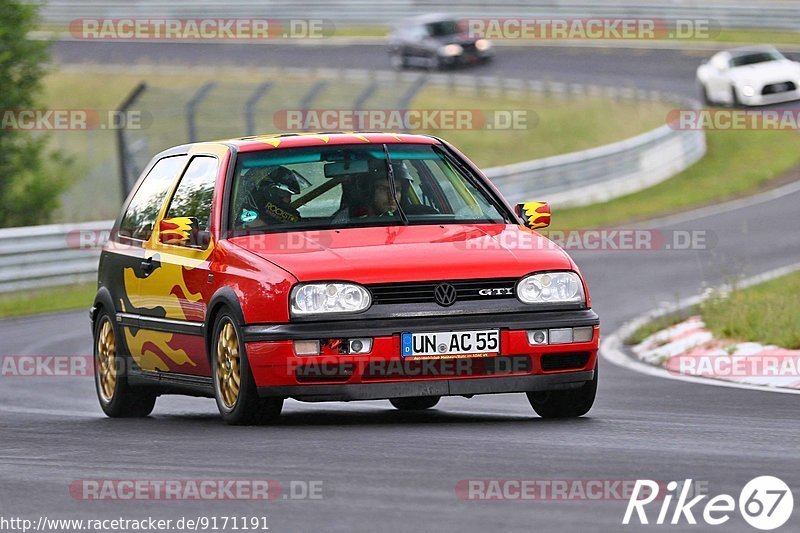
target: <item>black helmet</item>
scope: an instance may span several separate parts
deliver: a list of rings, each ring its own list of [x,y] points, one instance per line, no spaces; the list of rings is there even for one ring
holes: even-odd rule
[[[302,189],[312,186],[305,178],[295,171],[282,166],[276,166],[278,167],[268,168],[265,179],[262,181],[259,187],[264,186],[268,192],[272,192],[281,191],[290,194],[299,194]]]
[[[283,166],[275,166],[273,167],[257,167],[248,170],[244,176],[246,180],[253,184],[254,189],[266,193],[273,191],[282,191],[291,194],[298,194],[304,188],[312,185],[302,176],[298,173]]]

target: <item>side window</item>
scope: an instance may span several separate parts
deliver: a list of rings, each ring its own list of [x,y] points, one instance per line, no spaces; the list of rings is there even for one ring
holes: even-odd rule
[[[145,241],[149,239],[152,233],[156,218],[164,202],[166,196],[178,173],[185,163],[187,156],[174,156],[159,160],[153,167],[144,180],[132,199],[121,222],[119,234],[123,237]]]
[[[175,192],[166,215],[167,218],[182,217],[193,217],[198,220],[198,231],[205,231],[209,228],[211,214],[213,193],[215,187],[218,168],[217,158],[205,156],[193,157]]]

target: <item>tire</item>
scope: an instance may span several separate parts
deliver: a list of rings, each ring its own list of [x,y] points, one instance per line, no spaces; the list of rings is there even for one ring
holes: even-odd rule
[[[699,89],[701,101],[703,105],[708,106],[715,105],[709,97],[707,87],[702,83],[699,84]]]
[[[398,398],[390,399],[390,403],[399,410],[404,411],[415,411],[429,409],[435,406],[439,402],[440,398],[439,396],[429,396],[427,397],[418,397]]]
[[[283,398],[260,398],[249,365],[245,344],[241,342],[242,334],[234,316],[226,309],[219,314],[215,322],[210,345],[212,357],[212,376],[216,402],[222,419],[229,425],[260,425],[274,423],[279,419],[283,404]]]
[[[536,413],[543,418],[574,418],[582,416],[589,412],[595,400],[598,380],[598,368],[596,364],[594,371],[594,378],[577,389],[539,392],[531,392],[527,393],[528,400]]]
[[[401,50],[390,52],[390,63],[393,69],[398,70],[403,70],[407,68],[407,59],[404,53]]]
[[[94,363],[95,388],[101,408],[108,417],[115,418],[128,418],[147,417],[152,411],[156,401],[156,394],[135,390],[128,385],[126,372],[128,359],[117,352],[118,337],[114,322],[106,311],[101,311],[95,324],[93,339],[94,343],[93,355]]]
[[[737,108],[742,107],[742,105],[737,92],[735,86],[731,86],[731,105],[733,108]]]
[[[442,59],[435,53],[431,58],[430,56],[427,70],[433,72],[437,72],[445,70],[445,65]]]

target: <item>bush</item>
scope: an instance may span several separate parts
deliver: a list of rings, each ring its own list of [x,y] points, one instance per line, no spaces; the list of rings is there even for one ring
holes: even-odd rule
[[[49,221],[54,211],[58,207],[60,196],[71,180],[71,161],[47,149],[48,137],[42,134],[34,135],[26,131],[0,127],[0,227],[45,223]],[[41,89],[41,79],[45,72],[45,65],[49,57],[48,50],[50,43],[26,39],[28,32],[35,29],[37,21],[37,8],[33,5],[10,0],[0,0],[0,111],[5,115],[36,107],[36,99]]]

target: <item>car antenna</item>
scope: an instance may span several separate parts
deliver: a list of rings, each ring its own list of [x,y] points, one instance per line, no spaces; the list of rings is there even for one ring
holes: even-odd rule
[[[400,204],[400,201],[398,200],[396,184],[394,175],[394,171],[391,164],[391,160],[387,146],[384,142],[383,148],[386,158],[387,171],[391,197],[393,198],[397,206],[398,213],[404,225],[409,225],[409,221]]]

